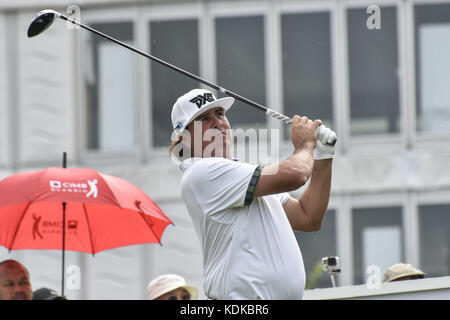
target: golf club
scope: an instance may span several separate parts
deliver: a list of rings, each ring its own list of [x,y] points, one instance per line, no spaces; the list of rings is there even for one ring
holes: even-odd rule
[[[47,9],[39,12],[32,21],[27,32],[28,37],[33,37],[40,34],[50,27],[50,25],[54,22],[55,18],[60,18],[96,34],[130,50],[152,60],[184,75],[189,77],[222,93],[263,111],[268,115],[273,117],[287,124],[291,123],[292,119],[274,110],[265,107],[257,103],[201,78],[180,68],[139,50],[92,28],[67,17],[51,9]],[[326,126],[322,125],[319,127],[318,138],[320,141],[326,130]],[[338,139],[334,138],[330,145],[334,145]]]

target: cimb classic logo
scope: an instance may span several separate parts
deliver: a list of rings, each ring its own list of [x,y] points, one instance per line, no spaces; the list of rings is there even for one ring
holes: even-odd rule
[[[33,222],[32,231],[33,240],[39,239],[43,240],[45,235],[54,234],[60,234],[62,231],[63,221],[49,220],[42,220],[42,215],[38,215],[34,213],[32,215]],[[66,230],[67,230],[69,235],[77,235],[78,229],[78,220],[71,219],[67,222],[65,226]]]
[[[87,198],[91,197],[96,198],[98,197],[97,178],[91,181],[87,179],[87,183],[64,182],[60,181],[53,180],[49,181],[50,187],[51,192],[58,192],[81,193],[85,193]]]

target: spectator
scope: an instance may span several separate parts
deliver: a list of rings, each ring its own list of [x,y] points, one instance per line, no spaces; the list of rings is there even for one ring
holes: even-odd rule
[[[158,277],[153,280],[149,283],[147,288],[148,292],[148,300],[195,300],[198,295],[198,291],[196,287],[188,285],[187,286],[184,278],[180,276],[172,274],[167,274]]]
[[[41,288],[33,292],[33,300],[65,300],[67,299],[60,297],[62,296],[58,296],[54,290],[47,288]]]
[[[425,273],[420,270],[415,268],[410,264],[399,263],[392,266],[385,271],[383,277],[383,282],[389,282],[405,280],[420,279],[425,277]]]
[[[0,263],[0,300],[32,300],[33,296],[32,287],[30,282],[30,278],[28,270],[20,263],[15,260],[5,260]]]

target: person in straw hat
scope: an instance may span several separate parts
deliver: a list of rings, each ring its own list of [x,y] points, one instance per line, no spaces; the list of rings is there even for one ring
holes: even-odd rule
[[[386,270],[383,276],[383,282],[390,282],[404,280],[420,279],[425,277],[425,273],[422,271],[413,267],[411,264],[398,263],[392,266]]]
[[[198,291],[196,287],[188,285],[183,277],[177,275],[171,274],[166,274],[158,277],[153,280],[149,283],[147,288],[148,294],[148,300],[193,300],[197,299],[198,295]]]

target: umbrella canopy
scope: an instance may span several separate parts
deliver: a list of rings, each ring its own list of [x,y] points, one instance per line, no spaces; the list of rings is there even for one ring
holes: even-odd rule
[[[120,178],[103,174],[91,169],[81,168],[72,168],[68,169],[52,167],[44,170],[17,174],[6,178],[0,181],[0,245],[12,250],[25,249],[55,249],[94,253],[113,248],[144,243],[160,243],[161,236],[168,224],[172,223],[155,203],[142,191],[132,184]],[[63,219],[63,203],[65,203],[65,245],[61,243]]]

